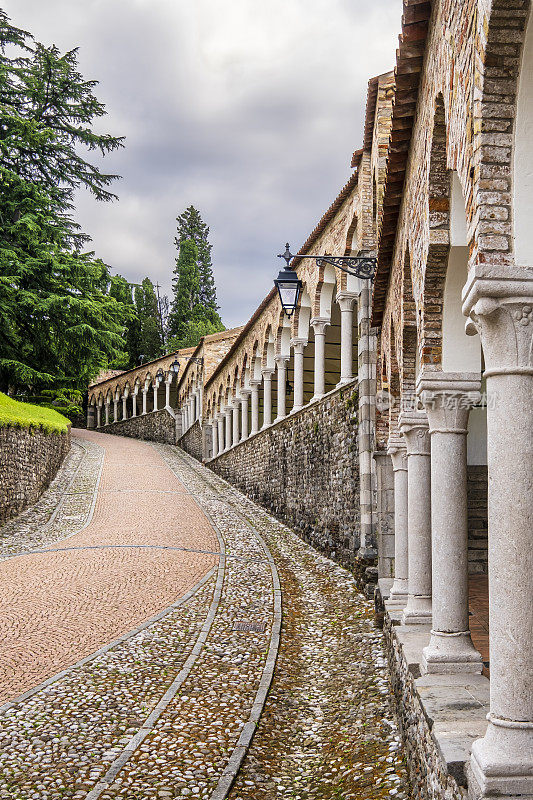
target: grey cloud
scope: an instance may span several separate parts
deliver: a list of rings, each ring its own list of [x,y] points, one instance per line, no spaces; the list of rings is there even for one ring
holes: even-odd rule
[[[173,242],[176,215],[192,202],[210,226],[218,293],[224,321],[230,326],[245,321],[270,288],[279,263],[275,256],[288,238],[298,249],[348,177],[351,152],[361,145],[367,78],[392,68],[402,0],[376,0],[370,8],[366,0],[268,0],[260,5],[244,0],[221,3],[217,0],[30,0],[5,0],[4,7],[15,22],[46,42],[55,41],[63,50],[78,45],[83,75],[101,81],[96,94],[106,103],[108,113],[98,127],[127,137],[125,149],[104,159],[103,168],[124,176],[115,188],[121,202],[103,206],[81,192],[78,199],[78,216],[97,253],[118,272],[136,282],[147,274],[169,291],[175,256]]]

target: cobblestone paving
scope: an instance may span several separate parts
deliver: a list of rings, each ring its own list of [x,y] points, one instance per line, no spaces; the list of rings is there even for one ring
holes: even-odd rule
[[[359,594],[351,575],[304,543],[287,528],[216,476],[208,476],[213,491],[218,491],[262,536],[273,555],[280,573],[284,605],[281,645],[272,687],[250,749],[230,794],[232,800],[328,798],[387,798],[401,800],[409,796],[408,780],[392,705],[382,634],[373,625],[373,606]]]
[[[145,476],[156,466],[161,505],[177,504],[181,517],[169,513],[171,527],[161,528],[161,548],[185,547],[189,550],[164,550],[167,558],[199,557],[183,532],[184,519],[199,514],[212,533],[209,546],[212,569],[186,596],[178,585],[171,604],[143,622],[139,629],[110,642],[101,650],[23,699],[0,708],[0,799],[35,800],[95,800],[199,797],[222,800],[230,789],[231,800],[283,798],[406,798],[407,789],[397,730],[392,713],[381,635],[372,625],[371,606],[357,593],[351,575],[315,552],[274,519],[175,447],[144,445]],[[47,559],[67,556],[59,547],[98,548],[69,551],[82,561],[87,554],[106,558],[130,550],[145,552],[154,541],[122,504],[119,509],[127,521],[113,548],[101,547],[105,518],[114,505],[99,495],[91,525],[64,543],[48,543]],[[114,459],[115,476],[102,472],[103,491],[124,497],[130,488],[119,457]],[[281,576],[284,610],[282,643],[263,716],[259,718],[274,662],[280,621],[277,568]],[[122,442],[120,438],[88,433],[93,442]],[[43,557],[37,552],[3,564]],[[256,623],[253,630],[238,630],[238,623]],[[231,791],[230,786],[242,761],[242,768]],[[180,486],[171,490],[169,473]],[[117,577],[126,567],[118,560]],[[245,749],[255,730],[249,752]]]
[[[98,443],[105,451],[94,507],[93,502],[97,480],[95,463],[80,469],[63,504],[43,540],[30,520],[24,520],[21,548],[16,556],[15,534],[9,537],[10,556],[0,563],[0,589],[2,596],[2,614],[0,618],[0,703],[9,700],[90,654],[169,605],[182,595],[217,563],[219,546],[214,531],[201,510],[168,466],[148,443],[79,431],[75,435],[84,444]],[[93,487],[93,494],[84,494],[84,507],[76,519],[65,520],[65,512],[80,482],[82,486]],[[90,523],[81,528],[89,513]],[[41,546],[30,550],[30,542]],[[78,532],[70,526],[76,521]]]

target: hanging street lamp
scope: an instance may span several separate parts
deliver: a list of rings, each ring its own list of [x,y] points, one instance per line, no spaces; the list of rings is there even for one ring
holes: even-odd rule
[[[172,363],[169,368],[169,372],[176,376],[179,374],[180,368],[180,362],[176,358]]]
[[[285,259],[286,265],[280,272],[274,283],[279,293],[281,303],[284,311],[290,318],[296,309],[303,285],[296,272],[290,269],[289,264],[296,257],[302,259],[307,258],[315,260],[317,268],[329,264],[353,276],[363,279],[373,279],[377,264],[377,258],[370,256],[339,256],[303,254],[295,255],[291,253],[289,243],[286,243],[286,248],[284,254],[278,254],[278,257]]]
[[[278,291],[282,308],[289,318],[291,317],[297,307],[303,285],[296,272],[289,268],[289,262],[294,257],[290,253],[289,245],[287,242],[285,254],[277,256],[286,259],[286,266],[280,271],[277,278],[274,283]]]
[[[164,372],[162,368],[159,368],[157,372],[155,378],[159,381],[163,380],[165,376]]]

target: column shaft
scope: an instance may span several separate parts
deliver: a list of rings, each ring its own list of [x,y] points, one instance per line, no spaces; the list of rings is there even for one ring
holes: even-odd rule
[[[402,616],[402,624],[415,624],[431,622],[431,478],[430,445],[427,416],[425,412],[402,413],[399,419],[399,428],[406,441],[408,460],[408,600]]]
[[[316,319],[311,321],[314,331],[314,391],[313,400],[321,399],[325,392],[325,335],[326,327],[330,321]]]
[[[304,406],[304,350],[306,342],[298,340],[293,340],[291,344],[293,348],[294,378],[294,402],[292,412],[296,412]]]
[[[276,357],[277,377],[277,415],[275,421],[278,421],[282,419],[286,416],[286,372],[288,357]]]
[[[251,382],[251,430],[250,432],[252,435],[258,432],[259,428],[259,383]]]
[[[248,432],[248,394],[242,395],[241,404],[241,441],[245,441],[248,437],[249,433]]]
[[[405,444],[400,436],[389,436],[388,451],[392,458],[394,478],[394,505],[395,561],[394,582],[390,591],[390,599],[407,599],[408,589],[408,477],[407,454]]]
[[[268,372],[263,372],[264,388],[263,427],[264,428],[272,424],[272,389],[271,385],[273,370],[269,370]]]

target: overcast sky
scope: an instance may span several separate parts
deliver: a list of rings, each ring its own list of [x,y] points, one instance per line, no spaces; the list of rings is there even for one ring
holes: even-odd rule
[[[126,148],[105,158],[104,170],[122,175],[114,190],[121,199],[113,204],[98,204],[84,192],[78,199],[78,220],[91,236],[96,254],[132,282],[147,275],[169,292],[175,253],[173,242],[176,216],[192,203],[210,227],[216,281],[222,318],[228,327],[244,323],[269,290],[281,262],[276,257],[287,239],[296,253],[349,176],[351,151],[360,148],[368,78],[393,68],[400,22],[401,0],[155,0],[4,0],[2,5],[17,26],[25,28],[44,44],[56,43],[63,51],[79,45],[81,70],[85,77],[98,80],[97,96],[106,104],[108,114],[98,128],[126,138]]]

